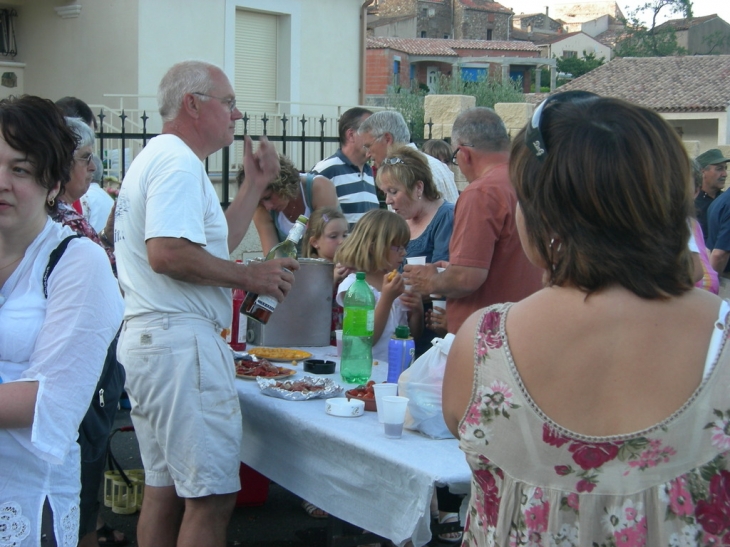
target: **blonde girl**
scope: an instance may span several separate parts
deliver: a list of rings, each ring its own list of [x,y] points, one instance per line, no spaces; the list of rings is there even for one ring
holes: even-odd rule
[[[358,222],[350,235],[338,249],[335,255],[335,261],[356,271],[366,272],[366,280],[373,292],[376,300],[374,333],[373,338],[373,359],[387,361],[388,342],[396,326],[407,324],[414,338],[420,337],[423,327],[423,307],[420,295],[406,291],[402,277],[397,271],[405,255],[405,248],[410,240],[410,232],[404,219],[395,213],[382,209],[368,211]],[[339,286],[337,290],[337,302],[342,305],[345,294],[350,286],[355,280],[355,274],[351,272]]]
[[[314,211],[309,219],[304,237],[303,257],[308,258],[322,258],[330,261],[334,261],[335,252],[344,241],[348,233],[348,224],[346,218],[340,210],[330,207],[323,207]]]

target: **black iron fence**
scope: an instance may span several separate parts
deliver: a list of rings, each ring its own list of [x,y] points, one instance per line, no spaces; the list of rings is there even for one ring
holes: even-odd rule
[[[314,127],[314,134],[306,133],[313,128],[306,125],[313,121],[305,116],[289,118],[286,114],[273,118],[264,113],[259,119],[261,130],[259,134],[252,134],[249,130],[253,119],[245,112],[242,119],[243,125],[243,133],[234,135],[234,145],[243,141],[245,136],[250,136],[254,141],[265,135],[283,155],[287,155],[295,164],[299,162],[301,172],[307,172],[318,161],[330,156],[339,145],[338,135],[327,134],[328,119],[323,114],[317,121],[319,128]],[[140,144],[142,148],[159,133],[147,131],[149,118],[145,112],[138,118],[141,123],[141,131],[127,131],[129,116],[123,111],[118,115],[120,126],[119,131],[105,131],[105,120],[109,117],[102,108],[98,116],[100,130],[97,133],[100,159],[105,160],[112,147],[109,142],[119,143],[112,148],[119,151],[119,180],[122,180],[126,172],[128,150],[131,143]],[[205,165],[209,175],[214,174],[221,184],[221,202],[224,207],[230,202],[230,184],[237,174],[231,175],[231,147],[224,147],[220,153],[220,171],[210,172],[210,158],[206,158]],[[431,139],[433,123],[429,120],[426,140]],[[411,134],[416,125],[411,121]],[[419,147],[424,141],[418,140]],[[110,165],[105,162],[105,168]],[[134,124],[139,127],[139,123]]]

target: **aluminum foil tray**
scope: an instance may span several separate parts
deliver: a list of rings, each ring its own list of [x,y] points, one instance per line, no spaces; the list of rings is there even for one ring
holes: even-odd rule
[[[319,398],[325,399],[333,397],[340,396],[343,391],[342,387],[329,378],[317,378],[310,376],[304,376],[303,378],[297,379],[288,379],[276,380],[262,377],[258,377],[257,382],[263,394],[270,396],[290,400],[298,401]],[[276,387],[281,386],[306,387],[311,386],[316,388],[316,390],[311,390],[303,389],[294,391],[285,387]]]

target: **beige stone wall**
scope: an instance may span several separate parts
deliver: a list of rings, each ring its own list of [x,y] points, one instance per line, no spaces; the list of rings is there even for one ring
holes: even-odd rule
[[[424,102],[424,120],[430,120],[433,122],[432,133],[432,138],[436,139],[451,138],[451,129],[456,118],[461,112],[476,105],[476,100],[474,96],[458,95],[426,95]],[[428,126],[425,126],[425,133],[428,134]]]
[[[527,123],[531,117],[534,111],[534,106],[527,103],[496,103],[494,109],[503,121],[507,129],[510,138],[513,138]]]
[[[700,154],[700,148],[701,144],[700,141],[692,140],[685,140],[682,141],[686,151],[690,158],[694,158]]]

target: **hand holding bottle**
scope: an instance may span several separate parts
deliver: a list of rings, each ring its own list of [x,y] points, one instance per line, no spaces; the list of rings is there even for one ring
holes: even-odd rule
[[[275,297],[279,303],[283,300],[290,290],[294,281],[294,277],[293,272],[299,269],[299,264],[296,260],[289,258],[284,258],[258,262],[251,262],[246,268],[247,273],[246,277],[246,281],[242,286],[249,292],[267,295]]]

